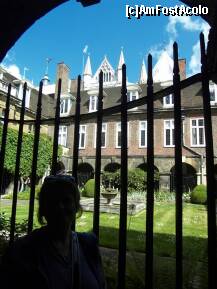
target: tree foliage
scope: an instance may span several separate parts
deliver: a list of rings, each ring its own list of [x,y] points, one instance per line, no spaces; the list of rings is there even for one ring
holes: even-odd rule
[[[32,161],[33,151],[34,137],[34,133],[23,133],[22,146],[21,156],[20,163],[20,177],[26,178],[31,175]],[[37,172],[37,177],[42,177],[48,167],[51,163],[52,157],[52,149],[53,143],[50,137],[46,135],[41,134],[40,137],[38,153]],[[17,145],[18,135],[18,131],[12,128],[8,128],[7,137],[6,152],[5,157],[4,168],[10,173],[14,174],[15,170],[16,158]],[[59,159],[62,154],[62,149],[59,145],[58,154]],[[0,141],[2,134],[2,126],[0,126]]]
[[[128,169],[128,193],[131,193],[137,191],[146,191],[147,185],[147,172],[139,168],[131,168],[133,169]],[[111,186],[112,187],[120,189],[121,183],[121,176],[120,169],[119,169],[115,172],[103,172],[102,178],[102,182],[105,187]],[[157,182],[159,181],[159,172],[155,170],[154,175],[154,181]]]

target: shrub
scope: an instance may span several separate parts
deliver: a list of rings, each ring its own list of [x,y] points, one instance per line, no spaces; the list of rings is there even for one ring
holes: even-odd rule
[[[139,168],[128,169],[128,193],[131,194],[137,191],[142,192],[146,191],[147,183],[147,172]],[[102,182],[105,187],[106,187],[110,186],[115,188],[120,189],[121,179],[120,169],[115,172],[103,172],[102,178]],[[155,171],[154,178],[155,182],[159,181],[159,172]]]
[[[202,185],[197,185],[191,193],[190,197],[191,201],[191,203],[198,204],[205,204],[207,200],[207,197],[206,186],[201,184]]]
[[[95,181],[94,179],[90,179],[85,183],[84,188],[83,195],[86,197],[94,197],[95,187]]]
[[[10,224],[9,225],[9,221],[7,217],[6,216],[5,212],[0,212],[0,231],[3,230],[4,230],[8,229]]]
[[[128,192],[131,193],[134,191],[144,191],[146,190],[146,186],[147,174],[146,172],[139,168],[134,168],[136,169],[129,169],[128,174]]]
[[[20,200],[29,200],[30,198],[30,189],[27,190],[22,192],[19,192],[17,195],[17,199]],[[39,195],[39,194],[41,187],[40,185],[36,185],[35,190],[35,199],[38,199]],[[2,198],[5,199],[13,199],[13,195],[11,192],[10,194],[2,195]]]
[[[21,192],[20,191],[17,195],[17,199],[22,200],[29,200],[30,196],[30,191],[28,188],[28,190]]]
[[[108,188],[109,186],[120,189],[120,170],[115,171],[117,172],[110,172],[104,171],[102,177],[102,183],[105,188]]]

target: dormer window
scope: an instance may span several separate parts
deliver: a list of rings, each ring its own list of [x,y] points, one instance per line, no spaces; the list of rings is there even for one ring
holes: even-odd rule
[[[129,102],[135,100],[139,98],[138,91],[134,90],[136,91],[128,91],[127,94],[127,101]]]
[[[63,98],[61,99],[60,110],[60,115],[68,115],[70,112],[71,106],[71,102],[70,98]]]
[[[170,94],[166,96],[163,98],[163,103],[164,107],[173,107],[174,105],[174,95],[172,94]]]
[[[92,112],[97,111],[97,106],[98,100],[97,96],[90,96],[89,107],[89,112]]]
[[[216,104],[217,102],[217,85],[213,83],[211,83],[209,84],[210,96],[210,100],[211,104]]]

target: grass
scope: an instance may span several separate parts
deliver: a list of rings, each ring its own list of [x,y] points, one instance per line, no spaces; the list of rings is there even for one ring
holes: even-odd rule
[[[207,216],[206,207],[202,205],[194,205],[187,203],[183,203],[183,256],[184,278],[184,288],[188,289],[193,288],[192,283],[195,277],[201,281],[197,288],[206,289],[207,275],[206,269],[207,265],[207,261],[206,257],[207,251]],[[174,288],[175,264],[175,207],[174,203],[156,203],[154,214],[154,254],[155,288],[161,289],[166,288]],[[146,212],[145,210],[134,216],[128,216],[127,225],[127,248],[128,252],[127,257],[127,288],[144,288],[144,284],[145,237]],[[101,213],[100,218],[100,245],[103,247],[118,249],[118,238],[119,216],[114,214]],[[118,259],[117,250],[109,250],[114,252],[113,257],[104,255],[103,260],[107,277],[108,278],[109,288],[114,288],[116,283],[117,265]],[[93,215],[91,212],[84,212],[82,216],[77,220],[76,227],[76,231],[91,231]],[[25,205],[17,205],[17,221],[19,222],[28,217],[28,203]],[[10,216],[11,205],[3,205],[1,202],[0,211],[5,211],[7,216]],[[35,227],[39,226],[36,220],[36,211],[35,214]]]

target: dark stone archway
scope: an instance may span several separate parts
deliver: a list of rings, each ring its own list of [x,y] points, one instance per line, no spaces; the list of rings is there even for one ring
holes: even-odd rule
[[[183,192],[187,192],[192,191],[197,184],[197,177],[195,168],[189,164],[185,163],[182,163],[183,182]],[[170,189],[171,191],[175,191],[175,166],[173,166],[170,171],[171,174],[170,179]]]
[[[89,179],[94,177],[94,168],[88,163],[80,163],[78,166],[78,184],[79,186],[83,186],[87,181]]]
[[[104,171],[111,172],[115,172],[122,167],[121,166],[119,163],[117,163],[113,162],[108,164],[104,167]]]
[[[147,163],[142,163],[137,166],[137,168],[139,168],[146,172],[147,172]],[[159,190],[159,179],[155,181],[154,186],[154,190],[157,191]],[[155,165],[154,167],[155,175],[159,177],[159,170]]]

